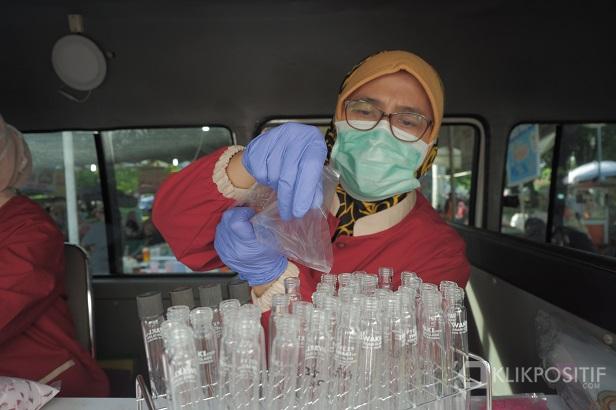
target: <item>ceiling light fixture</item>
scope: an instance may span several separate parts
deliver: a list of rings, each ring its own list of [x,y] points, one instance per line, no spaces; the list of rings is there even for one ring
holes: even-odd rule
[[[57,40],[53,47],[51,58],[54,70],[63,83],[74,90],[89,92],[84,100],[80,101],[66,90],[61,89],[60,93],[76,101],[82,102],[89,97],[90,92],[101,85],[105,78],[107,70],[106,58],[100,48],[90,39],[83,35],[83,19],[81,15],[69,15],[69,26],[72,34],[66,35]]]

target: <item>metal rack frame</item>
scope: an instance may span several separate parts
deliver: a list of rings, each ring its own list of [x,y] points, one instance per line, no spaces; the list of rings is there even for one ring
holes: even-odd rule
[[[409,406],[400,407],[401,410],[409,410],[413,409],[428,410],[455,409],[470,409],[470,400],[471,392],[477,390],[485,390],[485,410],[492,410],[492,381],[491,366],[486,360],[475,354],[456,351],[466,359],[464,369],[473,368],[478,368],[480,372],[479,380],[458,372],[453,379],[459,381],[447,386],[448,392],[440,395],[433,393],[432,388],[438,391],[440,383],[442,389],[443,381],[436,381],[431,385],[425,386],[406,393],[410,393],[415,397],[421,397]],[[166,398],[161,398],[154,400],[151,396],[150,391],[143,377],[139,374],[136,379],[136,394],[137,410],[170,410],[165,406]],[[215,398],[202,399],[203,409],[212,410],[217,410],[222,407]],[[266,398],[259,398],[259,407],[265,410],[269,408]],[[354,410],[361,410],[366,405],[354,407]],[[387,401],[390,397],[378,400]]]

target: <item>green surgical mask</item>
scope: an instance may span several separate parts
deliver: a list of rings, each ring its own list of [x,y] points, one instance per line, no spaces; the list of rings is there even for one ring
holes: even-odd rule
[[[420,140],[415,142],[404,142],[392,135],[388,121],[382,120],[376,127],[368,131],[360,131],[349,126],[346,121],[336,121],[337,136],[331,155],[333,167],[340,173],[340,182],[343,188],[355,199],[372,202],[382,200],[398,194],[409,192],[418,188],[420,184],[416,176],[416,172],[424,160],[428,151],[429,145]],[[409,139],[415,139],[411,135]]]

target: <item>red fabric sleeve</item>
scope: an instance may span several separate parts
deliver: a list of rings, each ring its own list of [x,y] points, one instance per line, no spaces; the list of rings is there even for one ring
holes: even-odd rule
[[[42,220],[33,214],[27,213],[15,218],[24,220],[19,227],[10,233],[10,237],[0,249],[1,272],[0,279],[0,344],[22,333],[54,303],[61,292],[64,269],[64,261],[63,238],[60,232],[50,221]],[[13,220],[12,225],[17,221]]]
[[[181,171],[170,176],[158,190],[153,207],[153,222],[170,246],[178,260],[196,271],[205,271],[224,266],[215,250],[213,245],[216,227],[220,220],[224,211],[234,205],[234,200],[223,197],[213,179],[213,173],[216,163],[221,155],[228,147],[224,147],[196,161]]]

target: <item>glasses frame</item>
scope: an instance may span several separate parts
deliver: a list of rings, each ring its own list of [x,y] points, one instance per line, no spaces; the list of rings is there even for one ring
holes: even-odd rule
[[[387,117],[391,133],[395,137],[399,140],[403,142],[408,142],[413,143],[421,140],[429,129],[433,126],[433,121],[425,116],[419,113],[413,112],[399,112],[387,113],[374,105],[374,104],[368,101],[362,99],[352,100],[345,100],[345,111],[344,109],[345,116],[345,120],[350,127],[359,131],[369,131],[375,128],[378,124],[385,117]],[[421,134],[416,139],[411,141],[402,139],[397,136],[393,128],[391,118],[393,116],[400,115],[403,114],[409,114],[417,116],[424,119],[427,123],[426,127]],[[348,113],[349,105],[355,102],[360,102],[368,104],[373,107],[381,113],[379,118],[371,128],[365,129],[361,129],[354,127],[351,123],[348,118]]]

